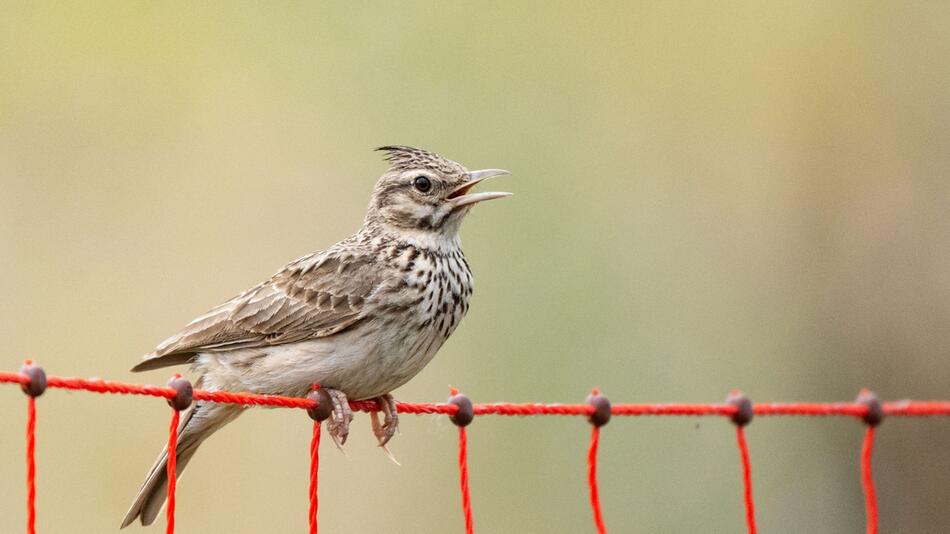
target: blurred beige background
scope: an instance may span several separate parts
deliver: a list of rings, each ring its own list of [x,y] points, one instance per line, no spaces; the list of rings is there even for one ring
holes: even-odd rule
[[[269,275],[290,259],[328,245],[358,229],[372,184],[385,167],[372,147],[395,142],[431,148],[472,167],[503,167],[515,172],[504,184],[516,197],[476,209],[462,230],[478,284],[472,312],[431,366],[395,395],[406,401],[442,400],[454,384],[478,401],[579,401],[596,385],[617,402],[719,401],[735,386],[757,400],[849,400],[865,385],[885,397],[950,398],[950,6],[935,2],[387,3],[201,3],[89,2],[67,7],[32,2],[5,2],[0,30],[0,368],[14,369],[29,356],[54,373],[164,383],[171,371],[128,374],[137,358],[195,316]],[[732,428],[725,420],[615,418],[602,436],[601,479],[605,518],[612,532],[743,532],[740,478]],[[42,532],[111,532],[115,529],[164,439],[169,409],[160,401],[52,391],[39,404],[39,526]],[[405,417],[392,449],[404,465],[395,467],[374,446],[365,414],[356,420],[346,457],[325,446],[321,469],[321,524],[324,532],[461,532],[454,427],[441,417]],[[179,486],[178,532],[302,532],[306,527],[309,420],[300,411],[255,410],[208,441]],[[582,419],[480,419],[470,431],[473,501],[479,533],[591,532],[583,463],[589,427]],[[857,533],[865,528],[857,465],[862,426],[853,420],[757,419],[749,429],[759,521],[763,532]],[[889,420],[882,427],[876,460],[883,532],[935,533],[950,530],[950,421]],[[14,387],[0,388],[0,532],[19,532],[23,523],[23,395]]]

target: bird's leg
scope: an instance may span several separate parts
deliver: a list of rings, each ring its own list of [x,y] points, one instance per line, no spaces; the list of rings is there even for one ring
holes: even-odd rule
[[[371,412],[371,420],[373,432],[377,439],[380,447],[385,447],[386,445],[396,432],[398,428],[398,419],[396,403],[391,394],[386,394],[375,399],[384,417],[382,425],[379,422],[377,412]]]
[[[325,391],[330,395],[332,402],[332,412],[327,424],[327,428],[328,432],[337,446],[340,450],[348,437],[349,425],[353,418],[353,414],[346,396],[342,391],[326,388]]]
[[[386,394],[375,399],[384,415],[384,419],[382,425],[379,421],[378,411],[374,411],[370,412],[370,416],[373,433],[377,438],[379,446],[387,453],[389,457],[395,464],[400,465],[398,461],[387,447],[388,442],[396,432],[398,428],[398,419],[396,403],[391,394]]]

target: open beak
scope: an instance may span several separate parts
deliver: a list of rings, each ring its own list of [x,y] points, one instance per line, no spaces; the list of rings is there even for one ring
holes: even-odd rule
[[[485,192],[468,194],[469,190],[479,183],[492,177],[510,174],[509,171],[498,169],[486,169],[468,172],[470,180],[450,192],[446,198],[451,204],[453,208],[456,208],[488,200],[506,197],[512,195],[512,193],[504,192]]]

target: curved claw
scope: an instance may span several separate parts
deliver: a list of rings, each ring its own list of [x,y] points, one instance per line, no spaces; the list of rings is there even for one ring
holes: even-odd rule
[[[377,412],[371,412],[370,416],[371,420],[372,430],[378,441],[378,445],[388,452],[391,457],[395,461],[391,453],[386,446],[390,439],[394,436],[398,429],[398,417],[396,403],[391,394],[386,394],[376,399],[384,418],[381,425]]]
[[[337,447],[341,450],[347,439],[349,431],[349,425],[353,418],[353,414],[346,396],[342,391],[328,388],[324,390],[330,395],[333,407],[331,416],[327,423],[327,430]]]

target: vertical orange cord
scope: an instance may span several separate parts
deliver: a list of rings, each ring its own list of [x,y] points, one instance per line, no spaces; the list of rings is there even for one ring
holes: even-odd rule
[[[173,413],[169,429],[169,434],[167,450],[167,461],[166,470],[168,482],[167,487],[166,530],[166,534],[173,534],[175,529],[175,505],[176,483],[177,474],[176,469],[177,445],[177,438],[180,415],[178,410],[173,409]]]
[[[875,488],[872,473],[872,459],[875,431],[875,426],[868,426],[863,440],[861,461],[862,483],[865,495],[865,500],[867,523],[866,530],[867,534],[877,534],[878,530],[878,512]]]
[[[462,503],[466,534],[473,534],[474,530],[473,523],[473,517],[470,498],[468,470],[467,465],[467,438],[465,426],[458,427],[459,435],[459,454],[458,459],[460,474],[460,482],[462,498]]]
[[[35,398],[31,396],[28,399],[26,436],[27,487],[27,527],[26,529],[28,534],[35,534],[36,530],[35,523],[36,523],[35,502],[36,495],[35,472],[35,438],[36,416]]]
[[[588,464],[588,482],[590,493],[590,500],[596,529],[599,534],[606,534],[606,529],[602,516],[596,475],[597,469],[597,454],[599,446],[599,440],[600,428],[597,426],[593,426],[587,460]]]
[[[310,479],[309,492],[310,504],[308,517],[309,519],[309,530],[310,534],[318,534],[318,524],[317,520],[318,510],[318,480],[319,458],[319,448],[321,436],[321,426],[320,422],[315,420],[313,424],[313,430],[310,451]]]
[[[756,524],[755,517],[751,475],[751,464],[748,446],[745,438],[743,426],[736,425],[737,439],[741,461],[743,474],[744,498],[746,513],[746,520],[749,534],[756,534]]]

